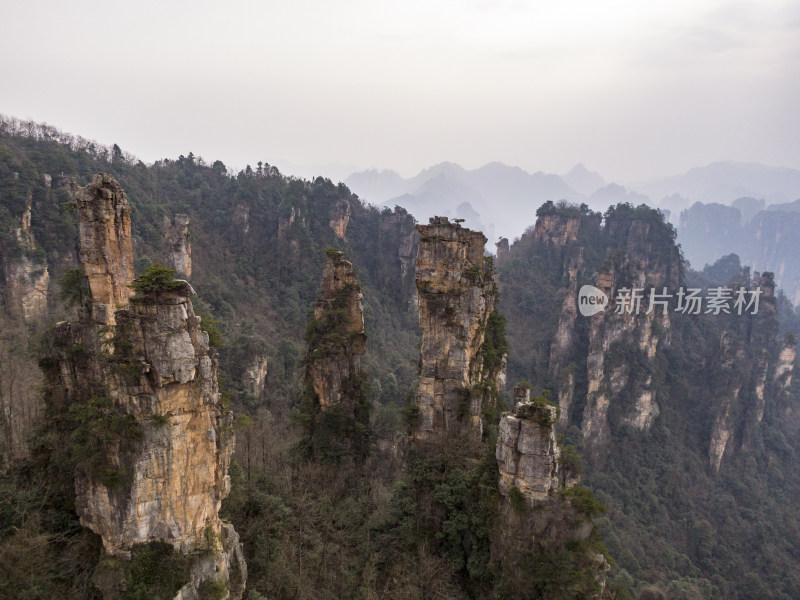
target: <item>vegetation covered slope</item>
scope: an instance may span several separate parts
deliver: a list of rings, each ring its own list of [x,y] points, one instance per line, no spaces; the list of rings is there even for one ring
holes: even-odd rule
[[[604,445],[583,446],[584,410],[572,410],[563,430],[568,442],[581,446],[586,464],[585,483],[610,510],[599,522],[610,552],[617,560],[616,582],[626,581],[640,597],[697,598],[794,598],[800,596],[800,567],[795,550],[799,541],[800,523],[793,498],[800,492],[798,390],[796,380],[787,393],[774,383],[777,356],[794,335],[786,329],[796,325],[796,316],[780,292],[776,298],[763,298],[758,316],[671,314],[669,341],[650,358],[622,346],[608,351],[622,353],[618,362],[651,375],[660,412],[649,427],[641,428],[624,422],[613,403],[636,402],[624,389],[614,396],[608,413],[610,437]],[[565,206],[540,210],[540,221],[549,214],[569,213],[582,224],[576,236],[561,247],[531,229],[515,243],[499,266],[503,309],[508,321],[510,348],[509,379],[528,379],[539,389],[556,390],[568,371],[575,376],[576,401],[587,394],[587,357],[592,319],[576,316],[572,352],[555,372],[551,368],[554,337],[563,318],[562,307],[570,289],[570,277],[564,255],[579,247],[583,261],[580,283],[595,283],[608,260],[631,254],[630,239],[617,237],[613,229],[597,227],[591,211]],[[652,270],[674,247],[673,234],[655,210],[622,205],[604,215],[606,226],[621,216],[647,221],[650,227],[643,271]],[[694,287],[738,286],[747,276],[735,256],[701,273],[681,269],[680,284]],[[708,455],[721,410],[730,425],[731,437],[717,473]],[[766,373],[763,414],[758,416],[758,373]],[[732,370],[724,364],[728,358],[721,350],[726,344],[736,349]],[[603,374],[607,381],[614,374],[610,366]],[[762,277],[761,282],[769,286],[772,279]]]

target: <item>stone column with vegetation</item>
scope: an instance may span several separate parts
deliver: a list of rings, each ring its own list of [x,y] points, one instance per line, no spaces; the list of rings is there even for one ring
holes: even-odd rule
[[[349,457],[363,459],[369,452],[369,418],[368,381],[361,364],[366,342],[362,301],[363,295],[353,266],[338,249],[327,248],[325,256],[320,295],[314,307],[314,313],[306,328],[307,355],[305,380],[298,417],[305,430],[304,447],[313,457],[334,460]]]
[[[483,434],[483,413],[487,405],[494,403],[503,380],[507,347],[504,334],[504,319],[494,308],[498,293],[491,257],[484,256],[485,238],[482,233],[470,230],[444,217],[433,217],[429,224],[416,226],[421,235],[416,262],[416,279],[419,301],[419,317],[422,336],[420,366],[420,379],[412,415],[416,439],[427,442],[445,440],[452,435],[462,435],[474,442],[480,442]]]
[[[217,361],[208,336],[192,307],[190,285],[173,278],[173,270],[154,264],[138,278],[133,280],[129,217],[130,211],[124,192],[110,175],[96,175],[91,185],[76,191],[81,222],[80,252],[82,267],[88,278],[88,293],[74,294],[90,308],[79,322],[61,322],[54,333],[55,359],[43,363],[50,378],[52,403],[60,405],[74,431],[72,437],[77,464],[75,477],[76,509],[82,524],[99,535],[105,552],[93,579],[105,598],[154,597],[184,600],[203,598],[241,598],[246,578],[246,567],[237,532],[218,517],[221,503],[231,488],[228,470],[234,441],[231,412],[222,404],[217,381]]]

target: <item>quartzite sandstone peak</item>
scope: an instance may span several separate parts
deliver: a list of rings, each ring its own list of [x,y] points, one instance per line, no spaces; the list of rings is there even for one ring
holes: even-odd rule
[[[420,380],[415,403],[419,410],[419,423],[416,434],[419,439],[428,441],[458,433],[464,433],[479,441],[482,433],[482,405],[485,395],[473,393],[477,385],[489,380],[496,385],[501,373],[486,374],[479,351],[484,341],[486,326],[495,304],[497,292],[491,263],[484,258],[485,237],[482,233],[466,229],[444,217],[433,217],[429,224],[416,226],[421,235],[416,262],[416,279],[419,301],[419,317],[422,336]]]
[[[126,560],[135,544],[164,541],[186,556],[191,568],[191,579],[183,586],[175,599],[186,600],[200,598],[200,588],[208,582],[223,582],[227,588],[226,598],[240,598],[246,577],[246,567],[236,531],[219,519],[220,504],[230,491],[228,469],[233,448],[232,415],[220,405],[216,358],[193,310],[189,285],[133,299],[128,308],[112,312],[113,308],[128,302],[129,285],[132,281],[129,208],[124,194],[115,180],[107,175],[96,175],[92,184],[77,193],[81,220],[80,256],[90,280],[92,322],[61,323],[56,336],[61,350],[59,375],[68,402],[97,410],[101,414],[91,424],[94,453],[78,465],[76,476],[76,508],[82,524],[101,536],[106,554]],[[122,578],[104,567],[95,578],[107,598],[115,598]],[[75,347],[85,349],[76,356]]]
[[[79,214],[80,258],[89,284],[92,300],[92,316],[97,323],[114,324],[114,313],[117,309],[127,307],[131,293],[129,286],[134,276],[131,237],[131,210],[125,193],[115,179],[109,174],[95,174],[91,183],[75,190],[74,194]]]
[[[347,404],[348,410],[353,411],[353,400],[345,389],[345,382],[361,372],[361,357],[364,353],[366,340],[362,302],[363,296],[352,264],[346,260],[341,252],[329,250],[326,255],[322,278],[322,293],[314,307],[314,321],[326,330],[321,337],[310,341],[309,350],[308,373],[323,411],[335,405]],[[340,337],[343,343],[336,344]]]
[[[191,278],[192,272],[191,240],[189,230],[190,218],[185,214],[178,213],[172,219],[164,216],[164,238],[166,246],[168,266],[174,269],[178,275],[187,279]]]

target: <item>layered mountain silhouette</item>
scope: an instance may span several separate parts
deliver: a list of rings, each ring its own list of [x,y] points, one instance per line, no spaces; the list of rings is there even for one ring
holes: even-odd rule
[[[421,221],[435,215],[463,218],[468,226],[485,231],[490,239],[497,236],[517,237],[535,222],[535,209],[547,200],[586,203],[591,209],[602,211],[617,203],[645,204],[662,209],[677,224],[679,214],[697,202],[729,205],[734,202],[746,222],[765,206],[790,203],[800,197],[800,170],[767,166],[754,163],[726,161],[692,169],[684,174],[642,182],[624,184],[609,182],[601,175],[588,169],[581,163],[562,175],[541,172],[530,173],[518,167],[493,162],[474,170],[468,170],[453,162],[444,162],[425,169],[413,177],[405,178],[394,171],[372,169],[354,173],[343,182],[364,200],[372,204],[403,207]]]

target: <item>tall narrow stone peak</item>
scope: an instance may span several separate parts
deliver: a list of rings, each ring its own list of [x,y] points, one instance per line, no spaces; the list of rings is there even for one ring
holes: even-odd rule
[[[176,214],[171,220],[168,216],[164,218],[164,236],[166,248],[168,266],[172,267],[180,276],[190,279],[192,274],[192,266],[191,241],[189,227],[190,221],[188,216],[184,214]]]
[[[709,446],[709,458],[710,466],[716,473],[720,469],[722,460],[732,441],[736,424],[733,412],[737,406],[745,377],[743,372],[736,367],[745,359],[744,350],[740,343],[731,335],[725,332],[720,339],[720,381],[716,387],[717,404],[711,431]]]
[[[791,385],[795,367],[797,344],[797,339],[790,335],[785,340],[780,352],[774,375],[774,380],[782,390],[788,390]]]
[[[50,373],[50,382],[59,382],[70,414],[78,415],[77,435],[82,449],[75,476],[76,510],[82,523],[101,537],[106,556],[118,560],[101,562],[94,579],[106,599],[117,598],[125,585],[128,562],[142,544],[166,543],[184,558],[187,576],[174,597],[179,600],[200,599],[209,587],[226,590],[222,598],[241,598],[246,578],[246,567],[236,531],[219,519],[220,504],[230,491],[229,465],[234,446],[232,415],[220,402],[215,354],[192,306],[190,285],[172,278],[168,269],[149,271],[133,284],[140,291],[128,302],[130,288],[125,283],[131,262],[129,209],[123,192],[109,176],[95,176],[93,183],[77,193],[80,210],[80,253],[89,277],[92,309],[91,318],[78,323],[61,323],[54,338],[59,352],[57,369]],[[103,312],[124,302],[129,306],[113,313]]]
[[[327,251],[321,284],[322,293],[314,308],[315,325],[322,329],[321,335],[309,340],[309,373],[322,410],[341,404],[351,405],[353,400],[346,392],[343,385],[350,376],[354,376],[361,371],[361,357],[364,353],[366,339],[363,314],[363,295],[352,264],[344,258],[343,252]]]
[[[449,221],[446,217],[435,217],[426,225],[416,226],[421,235],[416,262],[416,279],[419,301],[419,317],[422,336],[420,380],[415,402],[419,410],[419,420],[416,435],[420,440],[431,441],[459,433],[476,440],[481,440],[483,404],[488,398],[480,389],[491,384],[496,386],[502,370],[502,357],[489,366],[481,349],[498,294],[491,262],[484,257],[485,238],[482,233],[469,230]]]
[[[129,286],[134,277],[131,235],[131,210],[125,193],[117,181],[109,174],[95,174],[91,183],[84,187],[77,188],[74,193],[79,215],[80,259],[90,287],[92,316],[96,323],[114,325],[114,311],[127,307],[132,292]]]
[[[313,453],[331,456],[337,452],[336,448],[346,449],[361,457],[365,456],[368,449],[367,431],[369,408],[365,386],[366,378],[361,365],[361,358],[365,352],[366,338],[363,313],[363,295],[354,268],[341,251],[330,248],[326,252],[321,283],[321,293],[315,305],[313,318],[307,326],[306,337],[308,348],[303,405],[303,412],[306,420],[308,439]],[[326,420],[340,417],[348,424],[330,439],[316,435],[326,428]]]
[[[743,269],[738,283],[731,285],[738,290],[739,285],[751,290],[762,290],[757,314],[730,315],[720,340],[718,362],[713,378],[715,393],[711,403],[712,415],[708,449],[709,464],[712,471],[719,472],[727,458],[742,450],[749,451],[757,447],[761,437],[759,430],[763,420],[769,415],[773,419],[784,418],[787,409],[786,402],[794,365],[796,341],[791,334],[781,344],[778,337],[777,306],[774,290],[774,281],[771,273],[755,273],[751,281],[749,269]]]
[[[37,245],[31,230],[31,205],[29,204],[23,214],[19,227],[12,232],[17,244],[16,251],[3,257],[2,263],[5,286],[6,303],[11,313],[22,317],[25,323],[29,324],[47,319],[47,296],[50,280],[47,262],[43,252]]]

